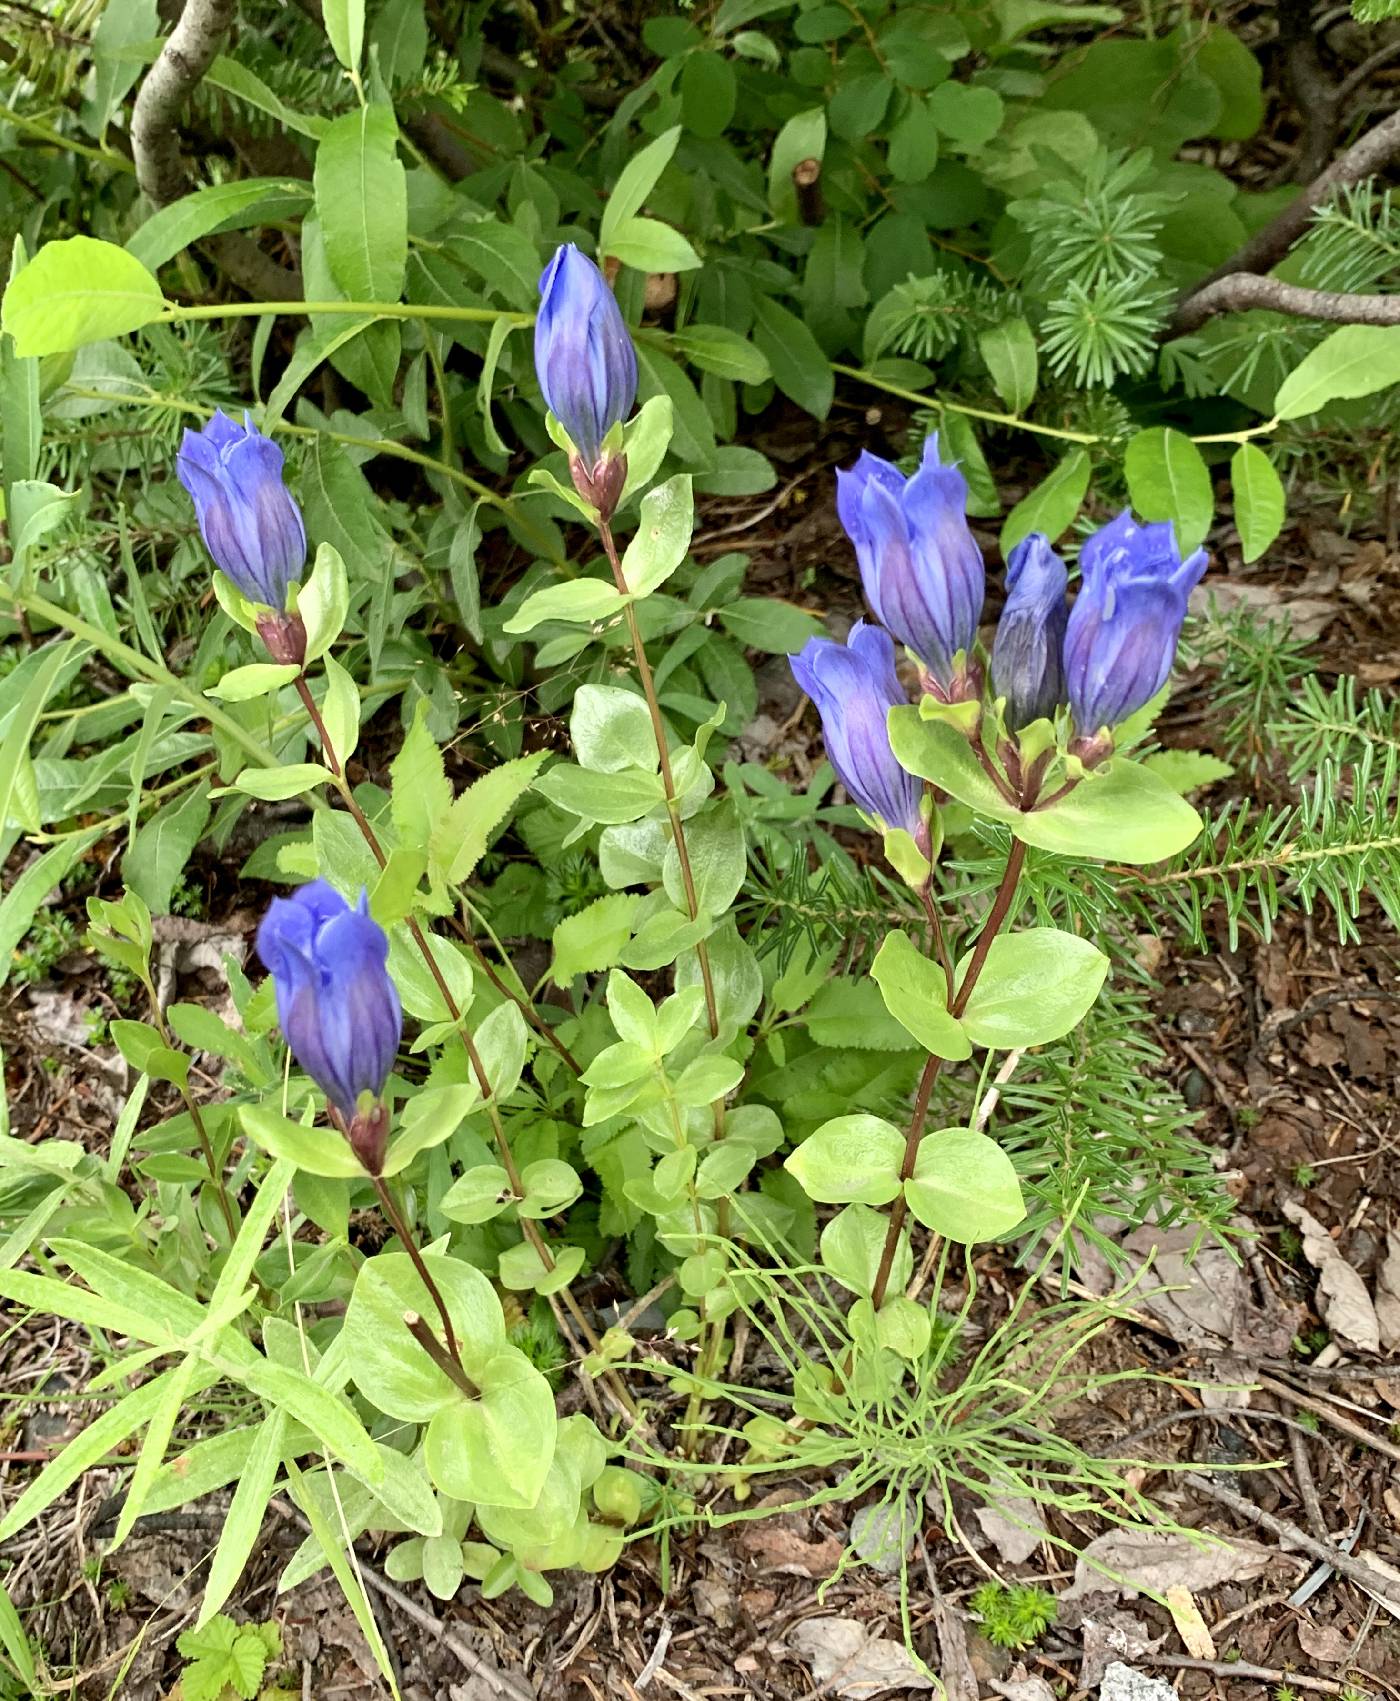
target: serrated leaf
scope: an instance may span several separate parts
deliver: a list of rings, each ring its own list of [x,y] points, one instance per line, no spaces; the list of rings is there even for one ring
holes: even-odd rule
[[[615,893],[599,898],[582,910],[558,924],[554,931],[551,977],[557,985],[566,986],[579,974],[599,972],[614,966],[620,961],[630,939],[633,921],[641,898],[639,894]]]
[[[431,844],[433,832],[447,815],[453,801],[451,784],[446,777],[442,752],[427,727],[427,703],[422,703],[391,767],[391,815],[402,842],[410,848],[423,849]]]
[[[469,878],[499,825],[506,819],[518,801],[533,784],[550,752],[544,750],[506,762],[489,771],[460,794],[433,830],[430,839],[430,867],[443,873],[449,884],[458,885]]]

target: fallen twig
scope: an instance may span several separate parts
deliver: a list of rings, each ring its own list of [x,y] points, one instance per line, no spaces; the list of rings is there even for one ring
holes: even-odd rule
[[[1163,1653],[1146,1653],[1136,1656],[1141,1665],[1206,1672],[1221,1678],[1250,1679],[1326,1694],[1339,1695],[1347,1692],[1348,1686],[1340,1681],[1310,1676],[1293,1671],[1259,1666],[1242,1661],[1212,1660]]]
[[[356,1564],[363,1582],[424,1629],[453,1654],[468,1672],[479,1678],[502,1701],[539,1701],[535,1690],[523,1681],[503,1672],[479,1655],[449,1627],[367,1564],[361,1555],[355,1554]],[[306,1534],[313,1534],[310,1522],[288,1503],[275,1499],[271,1506],[282,1516],[299,1527]]]
[[[1261,1388],[1314,1414],[1348,1437],[1395,1461],[1400,1463],[1400,1447],[1385,1438],[1343,1416],[1328,1403],[1297,1391],[1267,1375],[1258,1375],[1257,1380]]]
[[[1339,1573],[1393,1606],[1400,1608],[1400,1585],[1337,1547],[1312,1537],[1296,1525],[1268,1512],[1246,1497],[1211,1481],[1208,1477],[1196,1472],[1187,1472],[1182,1480],[1190,1487],[1276,1537],[1280,1541],[1329,1564]]]
[[[1201,295],[1220,281],[1242,273],[1264,274],[1280,261],[1311,223],[1314,212],[1339,190],[1375,174],[1400,154],[1400,112],[1383,120],[1335,159],[1300,195],[1246,242],[1235,254],[1183,295],[1175,315],[1163,333],[1164,340],[1179,336],[1202,320],[1193,316],[1193,309]]]

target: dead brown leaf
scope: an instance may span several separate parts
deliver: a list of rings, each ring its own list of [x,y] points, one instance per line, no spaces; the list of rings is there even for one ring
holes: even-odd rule
[[[1027,1498],[1010,1497],[996,1505],[979,1506],[975,1511],[975,1518],[985,1534],[994,1545],[1002,1559],[1009,1563],[1023,1563],[1032,1557],[1046,1533],[1045,1522],[1037,1505]]]
[[[1349,1656],[1352,1641],[1333,1626],[1313,1624],[1306,1619],[1300,1619],[1295,1626],[1300,1645],[1305,1653],[1325,1664],[1342,1664]]]
[[[735,1542],[762,1570],[820,1580],[832,1575],[840,1561],[843,1549],[841,1542],[833,1536],[812,1542],[779,1520],[765,1520],[742,1528]]]
[[[1387,1352],[1392,1352],[1400,1343],[1400,1232],[1392,1229],[1388,1231],[1386,1253],[1379,1272],[1375,1302],[1381,1344]]]
[[[891,1689],[932,1690],[935,1681],[918,1667],[903,1642],[882,1636],[871,1636],[867,1626],[852,1618],[827,1617],[804,1620],[789,1633],[787,1642],[810,1667],[815,1681],[837,1695],[862,1701]]]
[[[1213,1660],[1218,1656],[1210,1631],[1190,1590],[1180,1584],[1169,1587],[1165,1592],[1164,1598],[1176,1628],[1189,1655],[1195,1658]]]
[[[1358,1272],[1349,1265],[1325,1228],[1297,1201],[1285,1200],[1282,1213],[1302,1231],[1304,1256],[1319,1272],[1318,1305],[1321,1316],[1335,1337],[1360,1350],[1375,1353],[1381,1350],[1380,1328],[1375,1307]]]
[[[1193,1540],[1189,1535],[1138,1529],[1115,1529],[1096,1538],[1078,1555],[1073,1582],[1061,1595],[1061,1600],[1073,1600],[1096,1593],[1117,1594],[1129,1599],[1141,1592],[1161,1594],[1176,1585],[1198,1594],[1227,1581],[1239,1582],[1260,1575],[1278,1555],[1275,1550],[1247,1540]]]

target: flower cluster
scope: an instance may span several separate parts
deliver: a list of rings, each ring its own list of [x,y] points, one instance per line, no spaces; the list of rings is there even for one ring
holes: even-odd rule
[[[928,438],[918,470],[907,479],[889,462],[864,451],[852,469],[838,472],[838,514],[855,550],[866,598],[887,633],[858,622],[844,645],[813,638],[791,662],[795,678],[819,709],[830,760],[854,802],[884,830],[917,831],[919,788],[894,757],[885,723],[889,708],[908,702],[894,672],[893,638],[917,661],[923,691],[945,705],[972,704],[981,698],[984,678],[976,641],[985,592],[985,565],[966,518],[967,483],[955,463],[942,460],[936,433]],[[1071,606],[1066,565],[1041,532],[1029,535],[1010,552],[1006,575],[1007,597],[989,654],[991,691],[1011,735],[1069,709],[1076,755],[1090,764],[1111,752],[1113,729],[1152,699],[1169,676],[1191,591],[1206,569],[1203,550],[1182,559],[1170,523],[1140,524],[1126,511],[1086,540],[1080,553],[1081,583]]]

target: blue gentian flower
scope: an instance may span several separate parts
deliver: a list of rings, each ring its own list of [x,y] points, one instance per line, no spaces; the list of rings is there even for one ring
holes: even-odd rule
[[[320,1086],[347,1126],[355,1119],[362,1093],[379,1102],[394,1063],[402,1028],[401,1002],[387,970],[388,940],[382,928],[369,916],[365,892],[354,909],[324,880],[314,880],[298,888],[291,897],[273,899],[257,933],[257,954],[274,979],[279,1025],[297,1063]]]
[[[955,686],[954,657],[971,653],[984,600],[986,567],[966,520],[967,483],[956,463],[941,461],[936,432],[927,439],[920,468],[907,482],[892,463],[863,451],[853,469],[838,471],[837,507],[841,522],[855,548],[867,601],[882,624],[917,656],[944,694]]]
[[[1203,549],[1182,560],[1171,522],[1139,525],[1127,509],[1084,542],[1080,557],[1082,583],[1069,618],[1064,652],[1068,694],[1078,734],[1091,739],[1105,728],[1113,728],[1148,702],[1162,687],[1170,674],[1191,591],[1204,574],[1207,558]]]
[[[1063,650],[1068,614],[1066,566],[1042,532],[1032,532],[1011,551],[1006,570],[1007,599],[998,623],[991,655],[991,677],[994,694],[1006,699],[1006,723],[1013,733],[1052,713],[1066,698]]]
[[[537,375],[547,404],[570,439],[586,472],[591,473],[600,459],[603,441],[612,427],[628,418],[635,402],[638,380],[637,360],[631,338],[615,298],[598,267],[572,243],[559,247],[540,280],[541,304],[536,318],[534,352]]]
[[[907,705],[908,699],[896,676],[894,647],[889,634],[862,621],[854,625],[844,646],[828,639],[813,638],[789,661],[798,684],[819,710],[829,760],[853,801],[886,829],[899,828],[919,837],[921,783],[900,766],[891,749],[887,718],[890,707]]]
[[[301,512],[283,480],[283,454],[278,445],[255,428],[248,413],[241,427],[220,410],[200,432],[186,429],[177,458],[177,475],[194,502],[200,531],[209,552],[218,567],[247,599],[280,612],[285,609],[288,587],[302,575],[308,549]]]

